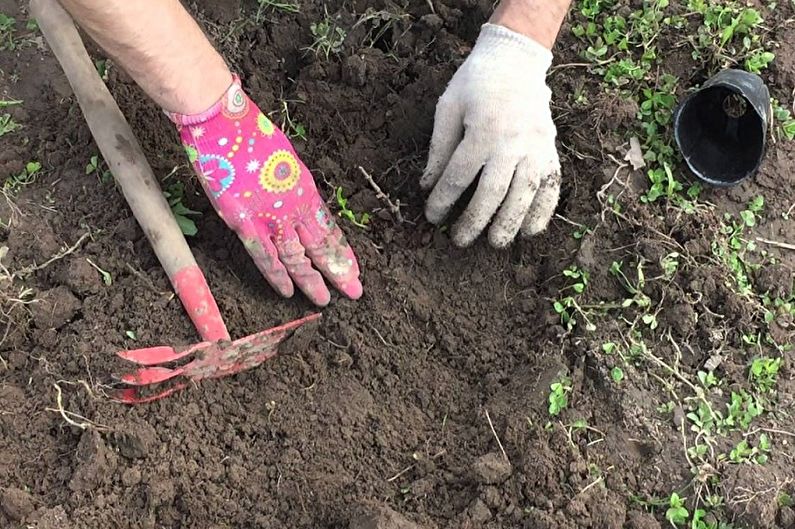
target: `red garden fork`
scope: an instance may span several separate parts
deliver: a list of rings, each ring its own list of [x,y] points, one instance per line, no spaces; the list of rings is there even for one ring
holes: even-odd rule
[[[139,365],[138,371],[118,377],[127,387],[118,393],[117,399],[125,403],[143,403],[165,397],[187,386],[191,381],[224,376],[257,366],[277,353],[277,347],[291,331],[321,316],[316,314],[236,340],[232,341],[206,281],[166,201],[138,142],[118,106],[97,72],[70,17],[56,0],[30,0],[30,10],[70,82],[95,141],[182,303],[203,341],[192,346],[178,347],[163,346],[120,352],[118,356]],[[150,395],[141,395],[140,387],[172,381],[171,387]],[[179,366],[166,367],[160,364],[171,364],[179,361],[185,362]]]

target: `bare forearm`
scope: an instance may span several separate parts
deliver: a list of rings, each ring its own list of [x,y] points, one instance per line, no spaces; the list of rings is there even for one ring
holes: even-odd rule
[[[201,112],[216,102],[231,82],[231,75],[223,59],[216,51],[191,16],[187,13],[178,0],[58,0],[77,22],[139,85],[154,101],[167,110],[187,114]]]
[[[530,37],[551,50],[553,46],[571,4],[571,0],[502,0],[489,21],[504,26],[512,30]]]

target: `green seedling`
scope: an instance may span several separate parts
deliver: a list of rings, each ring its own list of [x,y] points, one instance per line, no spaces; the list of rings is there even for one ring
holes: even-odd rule
[[[773,53],[766,49],[763,40],[763,19],[759,11],[751,7],[747,7],[736,1],[688,0],[688,10],[702,15],[702,23],[699,27],[695,38],[691,39],[694,60],[699,60],[710,63],[717,67],[724,67],[734,63],[742,63],[745,69],[754,73],[759,73],[768,67],[775,57]]]
[[[611,377],[616,384],[617,382],[617,384],[622,382],[625,376],[623,370],[619,367],[617,366],[612,368],[611,373]]]
[[[86,166],[85,173],[86,175],[95,174],[97,175],[101,183],[105,184],[113,180],[113,176],[103,160],[96,155],[91,156],[89,163]]]
[[[777,502],[780,507],[790,507],[795,506],[795,501],[790,494],[785,492],[781,492],[777,498]]]
[[[734,429],[739,428],[743,430],[747,430],[753,420],[762,414],[764,409],[761,403],[754,397],[743,390],[739,390],[739,392],[732,392],[730,401],[727,405],[728,411],[727,415],[723,421],[723,425],[729,429]]]
[[[86,257],[86,261],[94,268],[99,272],[102,278],[103,282],[106,286],[112,286],[112,275],[108,272],[104,270],[97,265],[90,259]]]
[[[1,137],[18,129],[19,128],[19,124],[15,122],[10,114],[7,113],[0,115],[0,137]]]
[[[295,14],[300,12],[300,5],[296,2],[281,0],[257,0],[257,10],[254,18],[256,23],[261,23],[264,19],[264,14],[266,10],[281,11],[281,12]]]
[[[183,234],[187,236],[194,236],[199,232],[195,222],[189,217],[194,216],[200,216],[202,213],[190,209],[183,204],[184,194],[184,187],[182,182],[174,182],[163,194],[167,200],[174,216]]]
[[[563,377],[550,385],[550,393],[548,399],[549,404],[548,409],[549,414],[554,417],[559,415],[564,410],[567,408],[569,401],[569,395],[572,390],[571,380],[567,377]]]
[[[21,188],[31,184],[35,181],[41,169],[41,163],[34,161],[32,161],[27,163],[24,169],[18,174],[7,177],[3,184],[3,191],[12,194],[17,193]]]
[[[689,512],[684,505],[684,498],[680,497],[677,493],[672,493],[668,502],[668,508],[665,515],[666,519],[674,526],[684,525],[689,520]]]
[[[362,26],[366,27],[368,31],[363,40],[364,45],[370,48],[374,47],[385,39],[388,34],[393,31],[396,26],[400,21],[409,19],[410,15],[406,13],[398,13],[388,10],[376,10],[369,6],[364,13],[354,25],[352,29]]]
[[[763,210],[764,204],[764,196],[757,196],[751,201],[746,209],[740,212],[740,216],[747,227],[752,227],[756,226],[759,213]]]
[[[732,463],[739,463],[752,462],[758,464],[764,464],[768,461],[771,448],[770,440],[766,434],[761,434],[759,440],[758,446],[754,447],[750,445],[747,439],[743,439],[730,451],[729,458]]]
[[[776,383],[782,360],[782,357],[774,358],[763,357],[753,360],[749,370],[749,380],[760,392],[765,393],[771,392],[775,389]]]
[[[342,51],[344,41],[348,33],[333,21],[326,14],[326,18],[322,21],[311,24],[310,29],[314,38],[313,42],[308,49],[328,60],[332,54],[337,54]]]
[[[289,108],[289,103],[302,103],[302,101],[295,101],[281,100],[281,113],[283,117],[282,126],[281,128],[290,139],[300,139],[306,141],[307,139],[306,130],[305,126],[301,123],[292,119]]]
[[[731,273],[736,283],[738,293],[742,295],[751,295],[753,290],[749,276],[749,271],[752,267],[746,261],[745,255],[747,251],[755,250],[755,243],[744,239],[745,231],[749,228],[758,225],[760,214],[764,206],[764,198],[760,196],[753,199],[745,210],[741,212],[739,222],[727,213],[726,219],[721,228],[721,232],[726,238],[712,242],[712,249],[713,255],[721,260]]]
[[[698,371],[697,376],[701,384],[705,389],[709,389],[718,385],[719,381],[717,377],[713,371],[706,372],[704,371]]]
[[[576,326],[577,322],[576,316],[579,315],[586,321],[586,330],[591,331],[596,329],[595,325],[591,322],[575,298],[584,292],[588,284],[589,276],[588,272],[573,266],[563,271],[563,275],[569,279],[568,284],[560,292],[573,291],[573,294],[562,297],[553,301],[553,307],[556,313],[558,313],[561,319],[561,323],[570,331]]]
[[[97,71],[103,81],[108,81],[108,63],[107,59],[97,59],[94,63]]]
[[[777,99],[772,99],[772,105],[775,122],[778,124],[777,131],[779,138],[783,138],[790,141],[795,139],[795,121],[790,110],[781,106]]]
[[[0,12],[0,51],[12,50],[16,49],[17,44],[14,38],[14,34],[16,29],[16,19]]]
[[[344,191],[342,187],[337,187],[335,194],[337,203],[340,208],[339,215],[353,223],[356,226],[360,228],[365,229],[369,223],[370,219],[369,213],[363,212],[365,213],[358,214],[348,208],[348,198],[343,195]]]

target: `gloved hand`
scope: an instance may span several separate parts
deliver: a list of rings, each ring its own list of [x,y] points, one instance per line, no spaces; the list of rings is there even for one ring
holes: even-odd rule
[[[453,242],[461,247],[471,244],[494,217],[489,233],[490,243],[496,247],[505,247],[513,241],[520,229],[525,237],[537,234],[545,229],[555,210],[560,191],[560,165],[555,143],[556,129],[550,110],[551,91],[546,85],[546,75],[552,60],[551,52],[530,38],[499,25],[485,24],[470,55],[453,77],[437,105],[428,161],[420,183],[423,189],[433,188],[425,208],[426,219],[435,224],[441,222],[456,201],[482,171],[476,191],[468,206],[451,231]]]
[[[330,294],[320,272],[339,290],[351,299],[358,299],[362,293],[358,264],[351,248],[319,195],[312,175],[298,157],[288,139],[259,109],[242,90],[239,79],[235,77],[225,95],[205,113],[187,116],[169,113],[169,117],[178,125],[184,147],[213,206],[229,227],[236,232],[256,264],[269,283],[285,298],[294,294],[294,283],[317,305],[324,306],[330,302]]]

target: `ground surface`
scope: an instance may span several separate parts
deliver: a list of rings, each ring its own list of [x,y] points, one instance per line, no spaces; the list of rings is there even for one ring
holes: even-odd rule
[[[0,178],[18,176],[30,160],[42,163],[31,182],[6,188],[8,200],[0,200],[3,303],[0,360],[0,526],[53,528],[410,527],[410,522],[380,508],[385,505],[421,527],[656,528],[667,523],[672,493],[684,498],[688,516],[703,508],[703,527],[795,527],[789,498],[795,494],[792,405],[795,394],[792,312],[793,251],[755,239],[793,243],[793,143],[777,140],[756,178],[728,191],[703,190],[694,211],[674,200],[640,201],[650,186],[644,170],[632,172],[623,161],[639,107],[606,88],[580,55],[586,44],[572,36],[572,26],[583,21],[579,12],[565,25],[551,79],[565,174],[558,216],[545,234],[498,253],[482,242],[467,250],[456,249],[421,218],[423,198],[416,185],[424,161],[436,98],[471,47],[491,2],[408,1],[402,9],[380,2],[302,3],[300,14],[266,8],[255,25],[253,2],[229,0],[191,6],[262,108],[282,123],[285,100],[294,128],[305,127],[307,139],[294,141],[334,208],[334,189],[341,185],[353,211],[374,213],[367,230],[340,220],[362,263],[365,296],[358,303],[335,298],[316,330],[264,366],[235,377],[203,383],[155,404],[129,408],[107,400],[115,351],[136,346],[191,343],[197,338],[117,188],[85,168],[97,151],[67,83],[35,30],[25,30],[26,13],[14,2],[0,1],[1,12],[17,18],[17,47],[0,52],[0,96],[25,102],[4,108],[21,127],[0,139]],[[234,336],[241,336],[312,311],[305,299],[281,300],[265,284],[233,234],[216,218],[191,175],[170,122],[111,64],[107,82],[135,130],[157,175],[185,184],[185,205],[202,213],[192,245]],[[795,84],[793,9],[787,2],[765,15],[764,37],[779,57],[762,75],[786,107]],[[677,97],[709,75],[681,39],[688,29],[661,35],[659,67],[680,77]],[[328,60],[305,49],[316,40],[310,25],[329,16],[348,34]],[[360,165],[400,203],[406,223],[396,224],[361,176]],[[731,239],[726,227],[758,196],[766,200],[751,226]],[[770,388],[747,371],[754,359],[782,360]],[[550,384],[561,381],[568,403],[558,416],[549,415]],[[571,330],[553,309],[555,299],[579,322]],[[720,426],[703,425],[705,402],[721,414]],[[571,289],[579,280],[571,266],[590,275],[582,295]],[[609,270],[618,261],[637,294]],[[738,427],[750,403],[764,412]],[[745,437],[754,453],[731,452]],[[92,263],[111,275],[108,285]],[[737,278],[747,278],[748,292],[739,288]],[[713,370],[716,383],[698,378]],[[741,406],[726,407],[734,392]],[[647,280],[638,281],[638,262]]]

